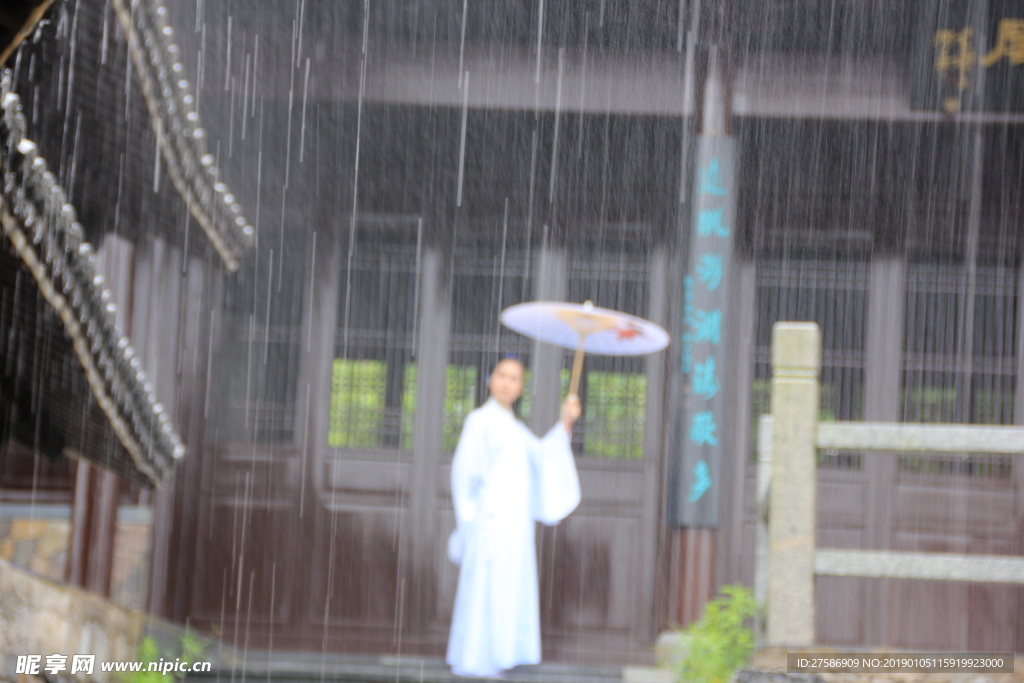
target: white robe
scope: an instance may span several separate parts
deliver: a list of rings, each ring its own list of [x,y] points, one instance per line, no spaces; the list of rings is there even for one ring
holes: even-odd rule
[[[452,493],[458,527],[449,540],[449,558],[461,566],[446,661],[457,675],[490,676],[518,665],[539,663],[541,659],[537,566],[534,536],[536,520],[552,526],[572,512],[580,502],[580,489],[569,437],[561,422],[556,424],[543,439],[539,439],[508,410],[492,399],[467,416],[452,464]]]

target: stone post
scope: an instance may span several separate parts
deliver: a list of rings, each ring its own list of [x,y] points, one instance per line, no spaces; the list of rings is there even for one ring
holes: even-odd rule
[[[779,322],[773,328],[772,357],[772,409],[773,421],[772,448],[773,458],[770,494],[769,529],[770,557],[768,588],[767,638],[770,645],[787,646],[805,646],[814,644],[815,631],[814,570],[816,507],[816,437],[819,402],[818,376],[821,351],[820,333],[816,324]]]

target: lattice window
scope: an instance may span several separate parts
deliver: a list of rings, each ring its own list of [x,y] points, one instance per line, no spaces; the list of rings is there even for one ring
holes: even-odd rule
[[[416,398],[416,366],[406,366],[402,384],[400,410],[387,410],[386,402],[387,367],[384,361],[335,359],[332,364],[330,401],[328,423],[328,446],[332,448],[382,448],[385,434],[400,433],[400,449],[412,451]]]
[[[499,325],[498,313],[506,307],[532,298],[529,286],[529,263],[519,244],[505,248],[504,270],[501,265],[501,244],[486,249],[456,253],[453,280],[452,366],[448,369],[445,414],[445,449],[454,450],[460,431],[471,386],[475,390],[472,405],[479,405],[487,396],[486,383],[490,369],[502,353],[513,352],[527,362],[531,341]],[[642,457],[646,403],[646,380],[644,359],[633,357],[588,356],[579,389],[585,410],[574,431],[574,450],[586,457],[638,459]],[[580,302],[589,299],[597,305],[645,316],[647,303],[647,271],[646,252],[630,253],[617,244],[617,251],[597,252],[587,249],[571,252],[568,267],[568,301]],[[529,418],[532,373],[528,369],[524,378],[524,396],[515,408],[522,419]],[[568,391],[572,354],[566,350],[560,376],[560,397]]]
[[[1012,424],[1014,420],[1016,381],[1017,271],[1011,266],[979,266],[972,277],[964,266],[957,264],[909,263],[907,269],[905,309],[901,420],[909,422],[934,422],[988,424]],[[900,471],[944,476],[957,475],[1004,479],[1012,474],[1011,458],[965,454],[956,456],[900,457]]]
[[[456,250],[453,263],[451,340],[450,359],[446,374],[443,447],[448,452],[455,451],[466,415],[487,398],[486,384],[492,367],[505,354],[515,354],[529,367],[531,341],[501,325],[498,317],[502,309],[532,299],[532,287],[529,256],[524,241],[505,241],[503,249],[501,235],[476,245],[463,244]],[[524,377],[524,395],[514,408],[523,420],[529,417],[531,376],[528,369]]]
[[[770,413],[771,349],[772,327],[778,321],[804,321],[817,323],[822,333],[822,362],[820,378],[819,420],[861,420],[863,415],[867,302],[868,298],[869,263],[857,261],[813,261],[767,260],[759,262],[757,267],[756,302],[755,378],[753,388],[753,418],[752,459],[756,459],[757,428],[760,415]],[[819,466],[831,469],[860,469],[861,454],[838,451],[822,451],[819,455]]]
[[[637,460],[643,457],[646,416],[647,360],[642,356],[604,356],[590,355],[586,359],[579,391],[583,401],[583,414],[573,435],[577,450],[585,457]],[[590,299],[596,306],[618,310],[642,317],[648,316],[649,252],[645,243],[644,233],[629,226],[607,229],[603,241],[578,247],[570,252],[568,266],[568,299],[576,304]],[[569,370],[563,372],[563,396],[568,387]],[[571,364],[572,354],[566,353],[565,360],[567,367]]]
[[[339,449],[409,451],[413,450],[417,383],[416,367],[413,361],[419,288],[420,222],[408,217],[361,217],[350,258],[345,244],[340,271],[328,415],[327,446]]]
[[[236,274],[225,277],[223,306],[214,322],[220,339],[211,370],[211,388],[212,439],[217,442],[290,443],[294,440],[302,334],[303,306],[308,280],[310,254],[297,246],[282,256],[279,249],[263,249],[244,263]]]

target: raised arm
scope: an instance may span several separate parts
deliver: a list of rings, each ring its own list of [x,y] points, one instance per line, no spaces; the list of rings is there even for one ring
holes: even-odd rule
[[[560,413],[560,420],[567,434],[571,435],[574,424],[581,414],[581,407],[578,397],[574,394],[569,394],[566,398],[562,405]]]
[[[560,420],[535,446],[532,452],[534,471],[534,519],[548,525],[554,525],[570,514],[578,505],[582,497],[570,439],[572,427],[580,413],[579,400],[574,396],[569,396],[562,407]]]

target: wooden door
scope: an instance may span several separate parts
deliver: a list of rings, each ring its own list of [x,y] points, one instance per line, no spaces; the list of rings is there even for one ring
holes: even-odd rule
[[[585,411],[572,437],[582,489],[582,503],[572,515],[554,528],[539,527],[538,544],[542,633],[546,660],[611,664],[648,661],[660,614],[656,604],[657,555],[661,536],[662,407],[664,353],[645,358],[587,357],[580,389]],[[584,300],[664,321],[666,254],[646,246],[630,251],[588,250],[572,244],[541,251],[531,263],[524,254],[505,251],[504,276],[494,279],[502,248],[455,254],[449,370],[469,405],[478,405],[485,396],[484,377],[500,352],[515,352],[528,362],[528,390],[519,407],[520,415],[540,435],[555,423],[559,403],[568,388],[570,353],[532,342],[499,326],[495,312],[526,298]],[[447,415],[444,447],[437,478],[435,562],[441,580],[434,629],[443,634],[450,623],[458,570],[445,559],[444,540],[455,524],[450,495],[450,461],[458,433],[455,423],[462,415]]]
[[[225,301],[211,394],[220,411],[207,430],[218,435],[204,459],[199,513],[195,522],[194,588],[186,618],[238,646],[444,656],[458,571],[445,557],[446,540],[454,525],[449,488],[451,458],[465,415],[484,400],[486,376],[499,351],[517,351],[538,374],[520,408],[526,420],[550,428],[567,381],[568,356],[539,346],[499,326],[496,313],[506,306],[544,294],[583,300],[664,320],[665,252],[647,246],[618,254],[569,249],[468,248],[448,254],[424,241],[419,219],[361,219],[353,244],[306,245],[310,268],[293,267],[269,307],[263,289],[277,286],[259,275],[271,266],[257,263]],[[545,658],[606,664],[647,661],[658,621],[656,572],[661,510],[663,354],[641,359],[590,358],[581,389],[587,411],[573,439],[584,497],[580,508],[562,525],[541,531],[538,540]]]

